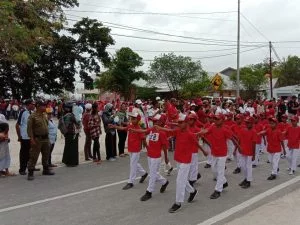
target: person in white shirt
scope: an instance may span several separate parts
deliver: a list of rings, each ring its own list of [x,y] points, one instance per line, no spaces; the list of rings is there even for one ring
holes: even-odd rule
[[[255,115],[255,108],[254,110],[253,105],[251,101],[248,101],[247,105],[246,106],[244,111],[247,112],[249,112],[251,117],[253,116],[254,113]]]
[[[218,98],[216,101],[216,106],[215,115],[223,114],[223,110],[221,106],[221,102]]]

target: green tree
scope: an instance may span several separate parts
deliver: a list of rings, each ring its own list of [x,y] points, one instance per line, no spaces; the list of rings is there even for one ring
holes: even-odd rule
[[[53,41],[52,35],[54,31],[59,31],[63,26],[65,19],[62,7],[67,8],[78,6],[78,0],[51,0],[47,1],[43,0],[28,1],[20,0],[1,0],[0,5],[0,59],[13,63],[34,63],[35,59],[39,57],[32,49],[37,46],[48,45]]]
[[[143,65],[142,58],[136,53],[129,48],[122,48],[118,50],[107,71],[101,74],[99,79],[100,80],[96,81],[98,87],[108,91],[116,92],[122,95],[127,101],[131,96],[136,87],[133,82],[140,79],[147,79],[147,75],[142,71],[138,71],[137,68]]]
[[[159,57],[155,57],[153,62],[150,66],[149,76],[150,82],[154,84],[161,83],[167,83],[170,90],[176,93],[189,82],[194,81],[201,78],[202,76],[206,75],[205,71],[203,70],[200,62],[195,62],[189,57],[180,56],[176,56],[173,52],[169,54],[164,54]]]
[[[39,56],[35,59],[34,63],[13,63],[7,60],[0,60],[0,79],[5,80],[5,86],[2,95],[9,90],[12,92],[13,96],[17,98],[21,97],[30,97],[40,91],[49,94],[60,94],[64,89],[68,91],[73,91],[74,87],[75,75],[78,73],[86,88],[93,88],[93,80],[90,75],[97,75],[100,71],[100,64],[108,65],[111,59],[106,51],[107,46],[114,44],[114,40],[110,35],[110,30],[97,21],[84,18],[75,24],[74,27],[67,30],[72,36],[68,34],[62,35],[55,32],[52,33],[53,40],[52,44],[37,46],[31,49],[31,52]]]
[[[280,87],[284,86],[288,86],[298,84],[300,84],[300,58],[297,56],[288,56],[287,59],[286,59],[281,63],[279,65],[276,69],[278,74],[278,82]]]
[[[264,75],[268,72],[268,68],[266,64],[262,63],[260,64],[251,65],[241,68],[240,71],[240,79],[241,89],[243,89],[245,98],[255,98],[258,91],[260,91],[262,87],[266,84],[267,80],[266,76]],[[230,79],[236,84],[236,74],[233,74]]]
[[[190,98],[199,97],[205,95],[210,89],[211,83],[208,77],[209,76],[205,74],[201,77],[202,78],[195,81],[190,82],[186,83],[180,91],[180,94],[185,98]]]

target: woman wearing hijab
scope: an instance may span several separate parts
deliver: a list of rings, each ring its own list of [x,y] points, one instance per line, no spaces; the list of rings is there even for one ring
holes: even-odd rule
[[[78,138],[79,134],[78,132],[80,124],[77,122],[75,117],[72,111],[73,104],[71,103],[66,103],[64,106],[64,110],[65,114],[64,115],[61,119],[66,129],[65,128],[65,133],[63,134],[65,138],[65,143],[63,157],[62,161],[66,166],[70,167],[74,167],[78,165],[79,164],[78,143]]]
[[[111,103],[107,103],[104,108],[104,111],[102,115],[102,119],[106,135],[105,139],[106,153],[106,159],[110,161],[115,161],[116,159],[116,132],[115,128],[109,128],[109,124],[110,125],[114,124],[113,106]]]

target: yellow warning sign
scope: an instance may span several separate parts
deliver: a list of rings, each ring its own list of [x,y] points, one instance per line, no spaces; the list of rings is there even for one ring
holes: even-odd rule
[[[218,90],[222,84],[223,83],[222,78],[219,74],[216,74],[211,81],[212,84],[214,88],[214,90]]]

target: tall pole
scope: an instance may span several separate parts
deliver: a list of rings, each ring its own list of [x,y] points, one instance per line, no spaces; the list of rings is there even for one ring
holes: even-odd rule
[[[273,91],[272,76],[272,44],[270,40],[269,44],[270,58],[269,63],[269,67],[270,83],[270,96],[272,100],[273,98]]]
[[[237,41],[237,88],[236,97],[240,97],[240,0],[238,0],[238,24]]]

